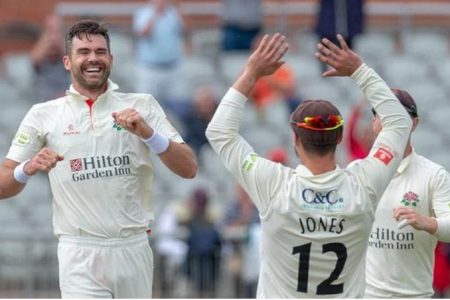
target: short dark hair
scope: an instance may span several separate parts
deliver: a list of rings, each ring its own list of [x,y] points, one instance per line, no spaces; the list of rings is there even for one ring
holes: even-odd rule
[[[418,117],[418,111],[416,103],[414,99],[407,91],[400,89],[394,88],[390,88],[393,93],[403,106],[411,117],[414,118]],[[372,112],[375,117],[377,113],[374,108],[372,108]]]
[[[416,103],[413,97],[406,91],[401,89],[393,88],[391,90],[404,107],[409,114],[412,118],[418,117],[418,112]]]
[[[317,131],[297,126],[292,122],[302,122],[307,117],[312,117],[322,115],[340,115],[339,110],[330,102],[326,100],[304,100],[291,115],[291,127],[295,134],[300,140],[306,152],[317,154],[320,156],[324,156],[329,153],[336,151],[337,144],[340,142],[343,136],[343,125],[333,130]]]
[[[68,31],[65,36],[65,50],[67,55],[71,54],[73,38],[77,36],[80,40],[84,35],[89,40],[90,35],[101,35],[106,39],[108,52],[110,52],[110,40],[107,28],[104,24],[101,24],[94,20],[88,19],[84,19],[86,20],[81,20],[74,24]]]

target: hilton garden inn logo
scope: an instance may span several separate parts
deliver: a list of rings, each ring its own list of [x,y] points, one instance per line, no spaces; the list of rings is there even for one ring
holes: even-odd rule
[[[128,175],[131,174],[130,159],[128,155],[122,156],[100,156],[80,158],[70,160],[70,166],[72,174],[72,181],[81,181],[107,177]]]

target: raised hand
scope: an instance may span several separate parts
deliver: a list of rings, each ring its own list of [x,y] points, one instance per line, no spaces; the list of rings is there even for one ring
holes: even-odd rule
[[[128,131],[138,136],[143,139],[146,139],[153,135],[153,130],[144,120],[136,110],[131,108],[128,108],[121,111],[112,113],[112,116],[116,124],[121,126]]]
[[[253,71],[257,78],[264,76],[273,74],[280,66],[284,64],[284,61],[281,60],[288,49],[288,44],[285,36],[277,33],[270,38],[269,35],[265,35],[262,39],[257,48],[248,59],[246,66],[247,69]]]
[[[278,68],[284,64],[283,57],[289,47],[285,36],[277,33],[270,37],[269,35],[265,35],[262,39],[257,48],[248,59],[241,75],[233,85],[233,87],[244,95],[248,97],[253,89],[254,85],[259,78],[264,76],[273,74]]]
[[[324,77],[341,76],[349,76],[353,74],[359,67],[363,62],[359,56],[349,48],[343,37],[338,33],[337,38],[340,44],[340,48],[334,44],[329,40],[325,38],[322,39],[321,43],[317,44],[317,47],[319,51],[315,53],[316,58],[318,58],[322,62],[330,66],[331,68],[322,74]]]
[[[30,176],[34,175],[39,171],[48,172],[55,167],[58,162],[64,159],[64,157],[58,154],[54,151],[48,148],[44,147],[25,165],[24,170],[25,174],[30,175]]]

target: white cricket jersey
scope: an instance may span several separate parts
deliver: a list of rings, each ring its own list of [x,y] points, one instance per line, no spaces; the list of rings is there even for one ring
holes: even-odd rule
[[[246,98],[234,89],[230,89],[225,96],[207,130],[207,138],[226,166],[248,193],[260,212],[262,230],[261,263],[257,295],[258,298],[347,297],[354,298],[363,296],[364,290],[365,256],[367,248],[367,240],[369,236],[377,202],[400,162],[411,127],[411,120],[385,83],[373,70],[363,65],[352,76],[376,109],[382,111],[383,130],[378,137],[370,155],[351,168],[342,169],[337,166],[335,170],[315,176],[305,167],[301,165],[294,169],[267,160],[254,153],[253,149],[238,133],[240,123]]]
[[[8,159],[20,162],[30,159],[44,146],[53,150],[64,157],[49,174],[50,183],[53,196],[53,222],[55,235],[92,236],[103,238],[121,238],[144,232],[153,217],[151,194],[153,171],[149,148],[135,135],[114,124],[111,114],[127,108],[135,108],[154,130],[177,142],[182,142],[181,137],[167,120],[163,111],[152,95],[123,93],[117,92],[118,86],[108,80],[108,90],[93,103],[91,108],[86,102],[87,98],[76,91],[72,86],[65,97],[34,105],[27,114],[21,124],[7,156]]]
[[[407,226],[402,229],[398,229],[398,223],[393,216],[393,209],[402,206],[414,208],[418,213],[425,216],[450,217],[450,177],[443,167],[413,152],[403,160],[396,174],[383,195],[376,210],[375,220],[370,236],[367,256],[366,283],[366,296],[371,297],[395,298],[404,297],[431,297],[433,293],[432,283],[434,260],[434,252],[437,242],[436,237],[424,231],[415,230],[412,226]]]

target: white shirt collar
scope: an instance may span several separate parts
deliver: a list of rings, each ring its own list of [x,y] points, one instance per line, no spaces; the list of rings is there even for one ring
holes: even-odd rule
[[[397,169],[397,173],[401,174],[402,173],[405,171],[410,164],[413,159],[416,155],[416,154],[413,148],[411,152],[407,157],[406,157],[402,160],[398,168]]]

